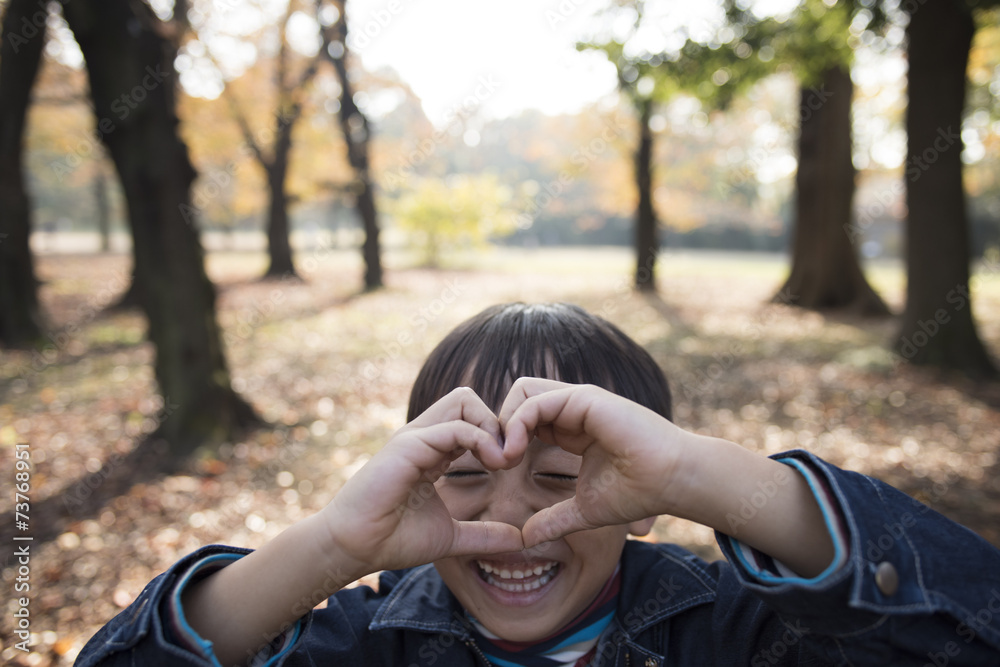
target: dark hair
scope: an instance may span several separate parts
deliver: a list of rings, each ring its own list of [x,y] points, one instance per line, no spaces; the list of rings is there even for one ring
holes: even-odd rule
[[[573,384],[593,384],[627,398],[671,420],[671,396],[666,378],[650,355],[615,326],[577,306],[563,303],[547,304],[512,303],[492,306],[459,325],[431,352],[419,373],[411,392],[407,421],[413,420],[440,398],[459,386],[469,386],[494,410],[498,411],[514,380],[524,376],[550,378]]]

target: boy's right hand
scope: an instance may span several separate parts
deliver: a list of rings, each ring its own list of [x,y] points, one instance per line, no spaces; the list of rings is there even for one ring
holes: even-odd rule
[[[501,449],[499,421],[471,389],[457,389],[442,398],[416,419],[395,433],[386,445],[351,478],[323,510],[296,523],[261,548],[190,586],[183,594],[183,607],[189,624],[202,637],[214,643],[214,652],[222,664],[234,664],[259,651],[262,637],[266,646],[280,629],[288,628],[315,604],[360,577],[380,570],[417,566],[454,555],[517,551],[524,547],[518,527],[492,522],[460,522],[453,519],[434,489],[433,482],[454,459],[470,449],[488,470],[512,466]]]
[[[351,566],[357,576],[385,569],[398,569],[427,563],[450,556],[520,551],[523,547],[520,529],[509,524],[497,522],[467,522],[454,520],[432,485],[453,460],[469,450],[490,470],[511,467],[500,444],[501,434],[498,418],[470,388],[459,388],[444,396],[418,417],[395,433],[386,445],[352,477],[320,513],[329,529],[333,548],[343,556],[355,561]]]

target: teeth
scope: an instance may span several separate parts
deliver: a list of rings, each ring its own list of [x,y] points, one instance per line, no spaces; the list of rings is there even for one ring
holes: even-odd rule
[[[501,568],[483,561],[477,561],[478,566],[484,573],[484,579],[492,585],[509,592],[523,592],[535,590],[549,583],[555,575],[553,568],[559,563],[549,562],[543,565],[537,565],[530,569],[524,570],[511,570]],[[531,581],[523,581],[532,576],[537,577]]]
[[[552,569],[557,562],[551,561],[543,565],[541,564],[523,570],[517,569],[512,570],[493,565],[485,561],[477,561],[478,566],[487,574],[496,574],[502,579],[513,579],[518,580],[527,578],[533,576],[538,576]]]

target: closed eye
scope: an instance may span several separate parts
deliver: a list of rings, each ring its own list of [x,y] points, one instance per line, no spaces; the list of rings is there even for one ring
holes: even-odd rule
[[[447,479],[454,479],[469,478],[475,476],[487,474],[483,471],[465,470],[459,470],[455,471],[446,471],[443,476]]]
[[[571,482],[575,483],[577,480],[576,476],[554,473],[538,473],[543,477],[553,480],[563,482]]]

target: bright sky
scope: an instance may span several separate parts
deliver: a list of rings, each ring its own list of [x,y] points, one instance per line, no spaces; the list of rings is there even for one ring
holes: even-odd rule
[[[615,70],[601,54],[576,52],[575,43],[589,34],[595,12],[608,5],[607,0],[504,0],[500,3],[478,0],[350,0],[348,4],[352,46],[368,70],[383,66],[393,67],[420,97],[430,121],[440,125],[448,112],[477,91],[488,94],[481,107],[484,116],[504,117],[529,107],[551,114],[573,112],[616,90]],[[661,0],[649,3],[670,14],[672,23],[690,18],[696,22],[713,10],[714,3],[685,0]]]
[[[576,51],[576,42],[601,31],[624,36],[630,33],[630,17],[624,17],[621,25],[599,25],[593,16],[611,3],[607,0],[348,0],[352,48],[369,72],[386,66],[395,70],[421,100],[428,118],[440,127],[464,101],[476,96],[481,116],[498,119],[532,108],[551,114],[571,113],[616,92],[615,68],[600,54]],[[717,30],[720,8],[710,0],[647,0],[642,31],[628,42],[647,52],[670,51],[681,45],[678,28],[685,26],[693,38],[708,42]],[[257,54],[253,47],[234,36],[245,30],[252,33],[262,20],[276,21],[284,11],[284,0],[262,0],[272,17],[268,19],[247,11],[238,0],[210,0],[216,23],[213,49],[239,71],[253,63]],[[905,74],[905,63],[898,54],[888,61],[859,54],[855,75],[855,82],[882,90],[881,103],[891,105],[903,91],[900,86]],[[881,116],[877,109],[868,123],[872,132],[859,131],[856,139],[872,147],[872,158],[886,166],[902,164],[906,139],[898,129],[893,133],[876,122]],[[178,61],[182,81],[191,93],[212,97],[222,91],[220,83],[199,74],[199,68]],[[316,39],[316,24],[302,16],[303,21],[289,25],[294,44],[306,51]],[[799,0],[754,0],[755,12],[779,16],[791,10]],[[49,47],[61,51],[63,61],[83,61],[65,27]],[[151,0],[159,13],[168,16],[174,0]],[[967,137],[972,159],[978,139]]]
[[[577,52],[575,44],[602,29],[623,36],[629,33],[630,22],[626,15],[621,25],[598,25],[593,16],[611,3],[602,0],[349,0],[350,45],[369,71],[385,66],[395,69],[421,99],[426,115],[437,125],[446,124],[447,113],[478,92],[481,115],[492,118],[505,117],[531,107],[550,114],[572,113],[616,90],[615,70],[601,54]],[[678,47],[677,29],[685,25],[694,37],[709,40],[719,15],[718,3],[707,0],[647,0],[643,31],[629,42],[651,53]],[[212,6],[214,52],[237,73],[253,63],[257,53],[234,35],[259,28],[260,14],[247,11],[238,0],[208,0],[193,7]],[[183,83],[191,94],[215,97],[222,87],[186,63],[179,63]],[[53,48],[68,62],[83,63],[67,30],[62,25]],[[755,5],[761,13],[780,13],[794,6],[799,0],[755,0]],[[299,45],[307,48],[314,40],[315,24],[289,27],[300,29]],[[174,0],[149,0],[161,17],[169,17]],[[283,0],[262,1],[274,21],[283,13]]]

